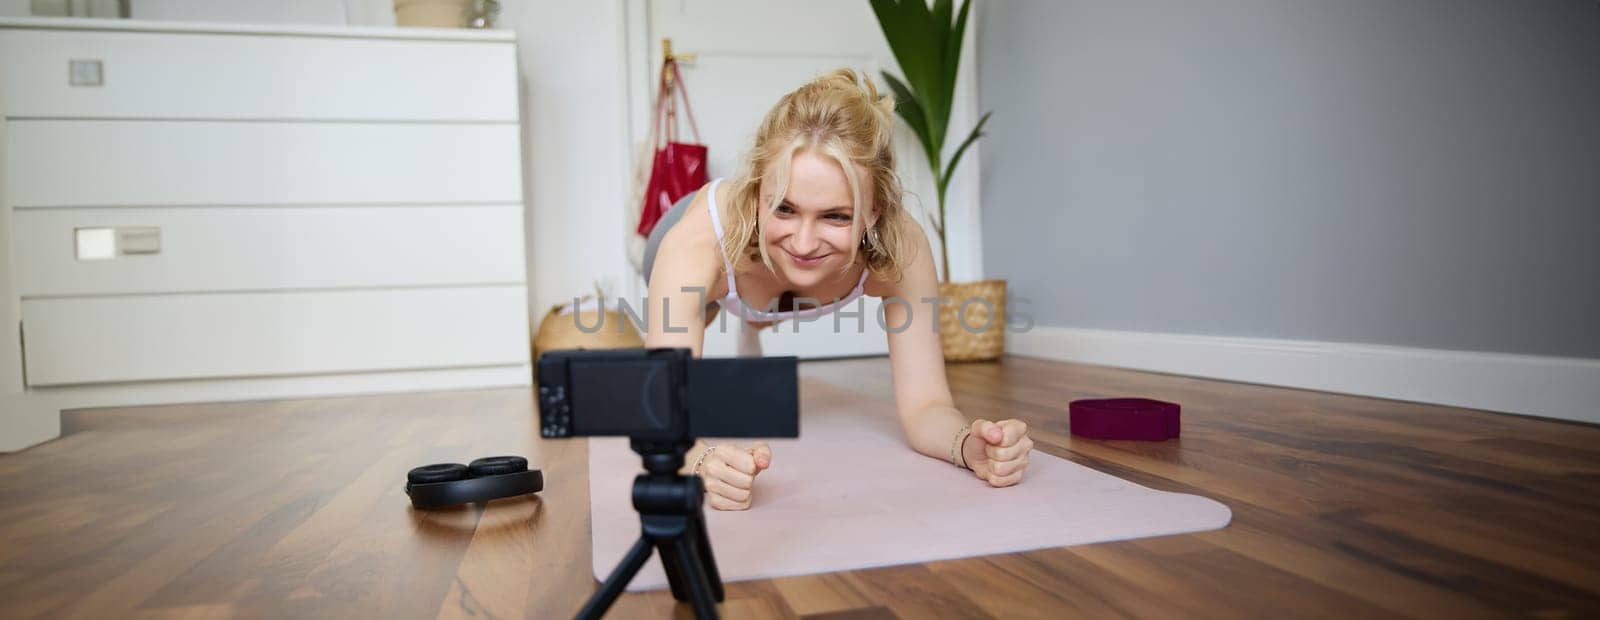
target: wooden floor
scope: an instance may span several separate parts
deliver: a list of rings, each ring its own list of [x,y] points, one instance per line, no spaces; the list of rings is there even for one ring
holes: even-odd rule
[[[1600,617],[1600,428],[1450,408],[1008,357],[1001,363],[953,365],[948,370],[958,405],[969,417],[1023,418],[1041,450],[1149,487],[1210,496],[1234,510],[1233,524],[1215,532],[728,585],[728,618],[1121,617]],[[0,617],[570,617],[592,591],[585,443],[537,439],[528,390],[482,391],[87,411],[67,415],[62,439],[0,458]],[[400,487],[409,466],[502,453],[524,454],[547,474],[547,488],[539,496],[444,512],[412,512]],[[1161,443],[1088,441],[1067,434],[1065,408],[1072,399],[1140,394],[1184,406],[1183,438]],[[889,364],[882,358],[804,363],[802,374],[889,400]],[[665,591],[623,596],[609,617],[690,617]]]

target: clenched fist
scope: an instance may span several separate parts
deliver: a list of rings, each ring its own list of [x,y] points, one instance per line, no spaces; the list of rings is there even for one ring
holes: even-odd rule
[[[698,474],[703,480],[709,505],[716,510],[747,510],[751,505],[754,481],[757,475],[771,466],[772,451],[766,442],[759,442],[748,448],[742,448],[730,445],[718,445],[711,450],[700,463]]]
[[[1021,420],[1009,419],[997,423],[979,419],[970,424],[971,434],[965,438],[962,449],[965,462],[977,477],[987,482],[994,487],[1004,487],[1016,484],[1021,480],[1029,461],[1029,454],[1033,445],[1032,439],[1026,436],[1027,426]]]

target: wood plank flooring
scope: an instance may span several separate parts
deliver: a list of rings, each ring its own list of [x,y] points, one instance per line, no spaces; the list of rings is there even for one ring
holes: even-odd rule
[[[1600,617],[1600,427],[1436,406],[1009,357],[998,363],[952,364],[948,372],[958,405],[969,417],[1024,419],[1040,450],[1157,489],[1200,494],[1225,503],[1235,512],[1231,526],[1212,532],[876,569],[728,584],[727,618],[1398,617]],[[584,442],[539,440],[529,390],[516,389],[80,411],[66,415],[62,439],[0,458],[0,617],[490,617],[569,618],[593,590],[588,523],[587,453]],[[400,485],[409,466],[502,453],[523,454],[547,473],[547,489],[537,496],[442,512],[411,512]],[[1138,394],[1184,405],[1183,438],[1159,443],[1090,441],[1069,435],[1064,410],[1071,399]],[[803,363],[802,375],[889,401],[891,379],[886,358]],[[662,591],[622,596],[608,618],[691,617],[690,609]]]

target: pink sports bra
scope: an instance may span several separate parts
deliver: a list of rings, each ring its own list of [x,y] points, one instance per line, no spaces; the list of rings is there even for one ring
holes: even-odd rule
[[[733,268],[724,254],[723,258],[729,293],[719,301],[720,305],[731,314],[749,321],[762,322],[792,319],[813,319],[830,313],[861,296],[864,292],[864,286],[869,274],[868,270],[863,270],[861,277],[857,284],[846,297],[820,307],[791,311],[779,311],[769,312],[754,308],[744,303],[737,293]],[[719,254],[723,239],[723,230],[715,197],[716,188],[722,179],[716,179],[711,183],[707,198],[711,219],[719,244]]]

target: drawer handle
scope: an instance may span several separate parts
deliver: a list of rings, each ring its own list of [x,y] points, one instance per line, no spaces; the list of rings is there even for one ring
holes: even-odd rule
[[[102,260],[113,259],[119,256],[159,254],[161,249],[161,233],[159,227],[137,226],[133,227],[99,228],[75,228],[76,256],[78,260]]]
[[[98,59],[70,59],[69,64],[69,85],[77,87],[103,87],[103,62]]]

